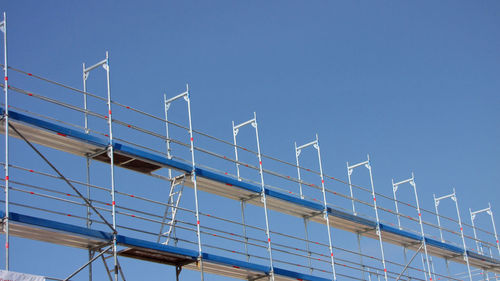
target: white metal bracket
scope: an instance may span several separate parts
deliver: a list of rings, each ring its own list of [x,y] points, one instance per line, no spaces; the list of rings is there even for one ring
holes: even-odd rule
[[[5,20],[1,22],[0,23],[0,31],[4,32],[4,34],[6,30],[5,29]]]

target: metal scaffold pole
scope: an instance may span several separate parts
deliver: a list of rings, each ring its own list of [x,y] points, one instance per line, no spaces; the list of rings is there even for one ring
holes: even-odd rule
[[[488,208],[480,209],[482,210],[473,211],[469,208],[470,215],[472,224],[473,232],[477,250],[480,254],[484,254],[483,248],[481,244],[479,243],[479,239],[477,233],[475,223],[475,219],[478,214],[483,213],[487,213],[490,217],[492,224],[493,230],[498,252],[499,252],[500,255],[500,250],[498,236],[494,219],[493,213],[491,209],[491,205],[492,204],[488,203]],[[498,276],[499,275],[495,274],[495,279],[498,280]],[[488,273],[484,272],[488,279]],[[491,253],[491,250],[490,252],[490,256],[493,257]]]
[[[85,62],[82,65],[82,71],[83,89],[84,95],[83,93],[84,101],[83,99],[84,105],[84,122],[85,134],[89,134],[88,118],[88,114],[87,112],[88,108],[87,91],[87,86],[86,82],[88,78],[89,73],[85,71],[86,67]],[[91,158],[86,154],[86,183],[87,199],[90,203],[91,199],[90,178],[90,162]],[[90,206],[87,206],[86,220],[86,224],[87,228],[91,228],[92,223],[91,218],[91,210]],[[92,281],[93,276],[93,272],[92,263],[88,264],[89,273],[89,281]],[[88,251],[88,258],[90,261],[93,257],[93,252],[90,248]]]
[[[308,263],[310,270],[311,274],[313,271],[311,257],[310,245],[309,244],[308,224],[308,220],[305,216],[304,218],[304,222],[305,240],[306,248],[308,259]],[[301,199],[304,199],[303,191],[302,186],[302,182],[300,169],[299,160],[300,150],[297,149],[297,145],[295,141],[294,143],[296,160],[297,172],[298,177],[299,191]]]
[[[419,202],[415,179],[413,172],[412,173],[412,177],[408,179],[395,183],[392,180],[394,199],[399,229],[402,230],[399,211],[398,202],[396,195],[396,193],[400,185],[408,183],[413,187],[416,203],[416,209],[422,237],[422,243],[424,251],[425,257],[425,263],[423,263],[423,270],[426,280],[428,275],[430,280],[432,281],[432,272],[430,267],[428,251],[427,250],[427,245],[424,231],[422,217]],[[406,259],[406,246],[405,249],[405,261]]]
[[[240,205],[241,209],[242,227],[243,232],[244,240],[245,253],[247,261],[249,261],[250,257],[248,250],[248,245],[247,228],[245,220],[245,204],[246,206],[245,200],[241,200]],[[235,161],[237,176],[238,181],[241,181],[239,165],[239,157],[238,152],[237,139],[236,137],[238,133],[238,130],[235,130],[235,126],[234,121],[232,121],[233,135],[233,144],[235,155]]]
[[[458,220],[459,227],[463,246],[464,248],[464,259],[466,262],[469,278],[470,281],[472,281],[472,275],[470,267],[469,260],[465,238],[462,223],[461,217],[458,205],[458,201],[455,190],[453,187],[453,193],[436,198],[434,194],[433,194],[436,212],[437,218],[438,216],[438,223],[441,240],[443,243],[444,241],[441,226],[439,218],[438,207],[441,200],[449,198],[455,202],[455,204]],[[447,270],[448,268],[448,260],[446,259]]]
[[[195,155],[194,142],[192,122],[191,105],[190,100],[189,85],[186,83],[186,91],[176,96],[169,99],[165,100],[165,104],[169,104],[174,101],[178,99],[183,98],[187,102],[189,130],[190,144],[190,150],[192,166],[191,175],[194,189],[195,209],[196,227],[197,237],[198,255],[198,259],[200,270],[200,277],[202,281],[204,280],[203,256],[201,239],[200,220],[199,205],[198,194],[197,179],[196,168]]]
[[[112,271],[114,272],[114,280],[118,281],[119,272],[119,266],[117,256],[117,244],[116,211],[116,202],[115,198],[116,194],[115,190],[114,167],[114,150],[113,141],[112,118],[112,107],[110,83],[110,73],[109,58],[109,54],[106,50],[106,55],[105,59],[87,68],[83,68],[84,81],[87,80],[90,71],[102,66],[106,70],[107,93],[107,107],[108,111],[107,113],[108,135],[108,145],[106,151],[108,156],[110,160],[111,196],[111,208],[113,233],[112,244],[112,251],[114,266]],[[86,114],[85,117],[86,130],[88,130],[88,118]],[[84,96],[85,105],[87,105],[86,96]]]
[[[389,280],[388,279],[386,263],[384,251],[383,244],[382,236],[380,226],[380,220],[377,206],[376,195],[374,187],[374,184],[371,164],[369,155],[367,155],[367,160],[350,166],[347,162],[348,178],[349,185],[351,192],[351,197],[353,201],[352,205],[353,207],[353,212],[355,213],[353,196],[352,189],[351,176],[355,168],[363,166],[368,169],[369,173],[371,188],[371,193],[373,201],[373,205],[376,217],[376,231],[379,241],[380,250],[381,254],[381,260],[383,267],[384,273],[384,277],[385,281]],[[360,236],[358,232],[358,245],[359,247],[359,242]],[[361,259],[362,266],[364,266]],[[361,257],[361,250],[360,255]]]
[[[256,117],[256,113],[254,111],[254,118],[240,124],[236,125],[233,124],[233,133],[235,145],[235,152],[237,153],[236,141],[236,137],[238,133],[240,128],[246,125],[251,125],[255,130],[257,146],[257,153],[259,164],[259,172],[261,184],[261,200],[263,204],[264,208],[265,218],[266,231],[267,241],[267,249],[269,257],[270,267],[270,273],[269,271],[270,279],[273,281],[275,280],[274,274],[274,270],[272,254],[271,238],[270,233],[268,213],[267,205],[267,201],[265,191],[264,175],[262,163],[262,158],[261,154],[259,137],[258,130],[258,126]],[[238,176],[239,178],[239,171]]]
[[[297,159],[303,149],[312,145],[317,151],[318,160],[320,172],[321,185],[323,198],[323,203],[324,207],[323,214],[326,224],[327,231],[329,244],[330,256],[331,261],[332,273],[333,280],[337,280],[335,266],[335,260],[333,252],[333,246],[331,236],[330,223],[328,213],[328,209],[326,197],[326,190],[324,182],[324,177],[322,165],[321,155],[318,137],[316,133],[316,139],[313,141],[295,148],[296,150]],[[300,167],[297,160],[297,166],[300,170]]]
[[[5,163],[4,167],[5,177],[5,213],[4,224],[6,237],[5,240],[5,269],[9,272],[9,244],[10,240],[9,225],[9,171],[9,118],[8,87],[8,69],[7,46],[7,25],[6,12],[3,13],[4,18],[2,22],[0,22],[0,29],[3,33],[4,37],[4,92],[5,96],[4,97],[5,108],[3,119],[4,117],[5,137]]]

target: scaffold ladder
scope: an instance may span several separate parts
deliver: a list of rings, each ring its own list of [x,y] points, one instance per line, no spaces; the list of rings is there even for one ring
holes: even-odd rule
[[[106,253],[101,256],[107,275],[108,276],[110,281],[113,281],[113,276],[117,270],[120,275],[123,281],[126,281],[125,276],[123,272],[122,268],[118,260],[116,266],[111,267],[107,264],[107,260],[114,257],[113,253],[106,252]]]
[[[184,176],[180,181],[175,178],[172,179],[167,204],[162,220],[160,230],[157,241],[158,244],[163,237],[167,238],[163,244],[168,245],[172,236],[175,232],[176,218],[177,213],[179,204],[181,199],[184,187]],[[167,224],[169,229],[164,233],[163,230]]]
[[[328,209],[326,197],[326,191],[322,163],[318,136],[316,133],[316,138],[315,140],[300,146],[296,147],[296,152],[297,166],[300,175],[300,166],[298,160],[298,158],[302,150],[303,149],[311,146],[317,150],[318,161],[319,165],[320,172],[321,186],[323,198],[323,205],[324,207],[323,214],[326,224],[329,245],[332,273],[333,280],[337,280],[335,266],[335,260],[333,250],[333,245],[331,236],[330,223],[328,213]],[[299,182],[301,182],[300,177],[299,178]],[[307,227],[306,230],[307,233]]]

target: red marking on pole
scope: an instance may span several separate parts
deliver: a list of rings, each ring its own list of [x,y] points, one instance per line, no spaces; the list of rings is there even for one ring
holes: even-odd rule
[[[58,131],[57,135],[65,137],[68,135],[61,133],[59,133]]]
[[[310,171],[310,169],[306,169],[306,171]]]
[[[131,128],[131,125],[127,125],[128,128]]]
[[[387,272],[387,270],[388,269],[384,268],[384,272]]]
[[[112,205],[114,206],[115,205],[115,201],[112,201]]]
[[[35,193],[34,192],[30,192],[30,194],[34,195]]]
[[[245,148],[241,148],[246,151],[248,149]]]
[[[499,240],[496,240],[496,243],[499,243]]]
[[[5,243],[5,248],[8,249],[9,247],[9,243]]]
[[[32,93],[28,93],[28,96],[33,96],[33,94]]]
[[[373,200],[376,201],[376,198],[374,196]]]
[[[71,214],[67,214],[68,217],[71,217]]]
[[[109,137],[109,135],[107,134],[104,135],[107,137]]]
[[[209,217],[210,217],[210,214],[205,215]]]
[[[110,116],[112,112],[111,110],[108,111],[109,113]]]
[[[7,182],[9,180],[9,176],[6,176],[5,179]]]
[[[109,118],[107,117],[109,116],[104,116],[105,119]]]
[[[66,194],[67,196],[71,196],[71,194]]]
[[[34,172],[31,168],[29,171],[30,172]]]
[[[191,137],[190,139],[191,143],[193,141],[193,137]]]
[[[106,204],[107,206],[111,206],[111,204],[107,203]]]
[[[460,230],[463,231],[463,228],[461,226]]]
[[[218,236],[215,234],[213,234],[213,236]]]
[[[125,107],[128,109],[130,109],[130,107],[128,106]]]
[[[28,76],[32,76],[32,74],[31,73],[27,73]]]
[[[338,193],[334,192],[332,193],[336,195]]]
[[[272,239],[268,238],[268,242],[271,242],[271,240]]]
[[[262,165],[262,161],[259,161],[259,164]]]
[[[320,182],[324,183],[324,180],[323,180]]]
[[[331,257],[333,257],[333,253],[331,253]]]
[[[132,215],[130,216],[135,218],[137,216],[134,215]]]
[[[5,81],[8,81],[8,77],[6,75],[5,77]]]
[[[233,265],[233,267],[239,269],[241,267]]]
[[[290,176],[287,176],[287,178],[290,178]]]
[[[198,226],[200,223],[199,219],[197,222]]]
[[[134,195],[130,195],[130,197],[136,197]]]
[[[419,218],[421,215],[421,213],[418,213]]]
[[[293,194],[291,193],[293,192],[289,191],[290,194]]]
[[[225,156],[222,157],[225,159],[227,159],[227,157]]]
[[[234,186],[232,184],[226,183],[226,185],[230,186]]]

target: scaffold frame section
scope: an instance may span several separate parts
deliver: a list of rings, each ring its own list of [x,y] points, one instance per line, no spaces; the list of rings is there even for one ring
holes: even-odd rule
[[[50,147],[58,148],[63,147],[68,152],[82,156],[97,151],[101,150],[107,146],[106,140],[13,111],[10,111],[11,122],[27,137],[32,141]],[[261,202],[255,195],[261,193],[261,187],[224,175],[196,167],[198,178],[199,189],[226,197],[238,200],[253,198],[245,202],[262,207]],[[459,247],[415,234],[384,224],[379,224],[385,242],[407,247],[417,251],[424,238],[430,254],[464,264],[463,255],[464,249]],[[265,192],[268,198],[269,208],[298,217],[310,216],[312,221],[325,224],[324,219],[317,215],[323,213],[324,205],[312,201],[271,189],[266,188]],[[131,159],[132,158],[155,166],[174,169],[186,174],[182,177],[190,177],[191,165],[128,146],[115,141],[113,145],[115,154]],[[328,207],[328,214],[331,218],[330,226],[352,232],[362,232],[364,236],[376,239],[379,238],[375,231],[376,222]],[[480,268],[488,268],[493,272],[500,273],[500,261],[487,256],[468,251],[471,265]],[[190,178],[185,180],[186,186],[192,187],[192,182]],[[10,132],[11,136],[18,137],[15,133]],[[5,126],[5,122],[1,121],[1,126]],[[82,147],[90,149],[90,151],[82,149]]]
[[[15,213],[11,213],[12,235],[25,238],[85,249],[103,247],[113,238],[113,234],[108,232],[94,230],[83,227]],[[198,262],[198,252],[193,250],[133,238],[117,234],[117,245],[126,247],[126,251],[117,253],[125,257],[140,259],[170,265],[180,265],[193,270],[200,270]],[[207,272],[242,279],[250,279],[270,275],[270,267],[242,261],[202,252],[202,257],[206,264],[204,270]],[[326,281],[326,279],[274,267],[277,281],[296,280]],[[0,215],[5,216],[2,211]]]

